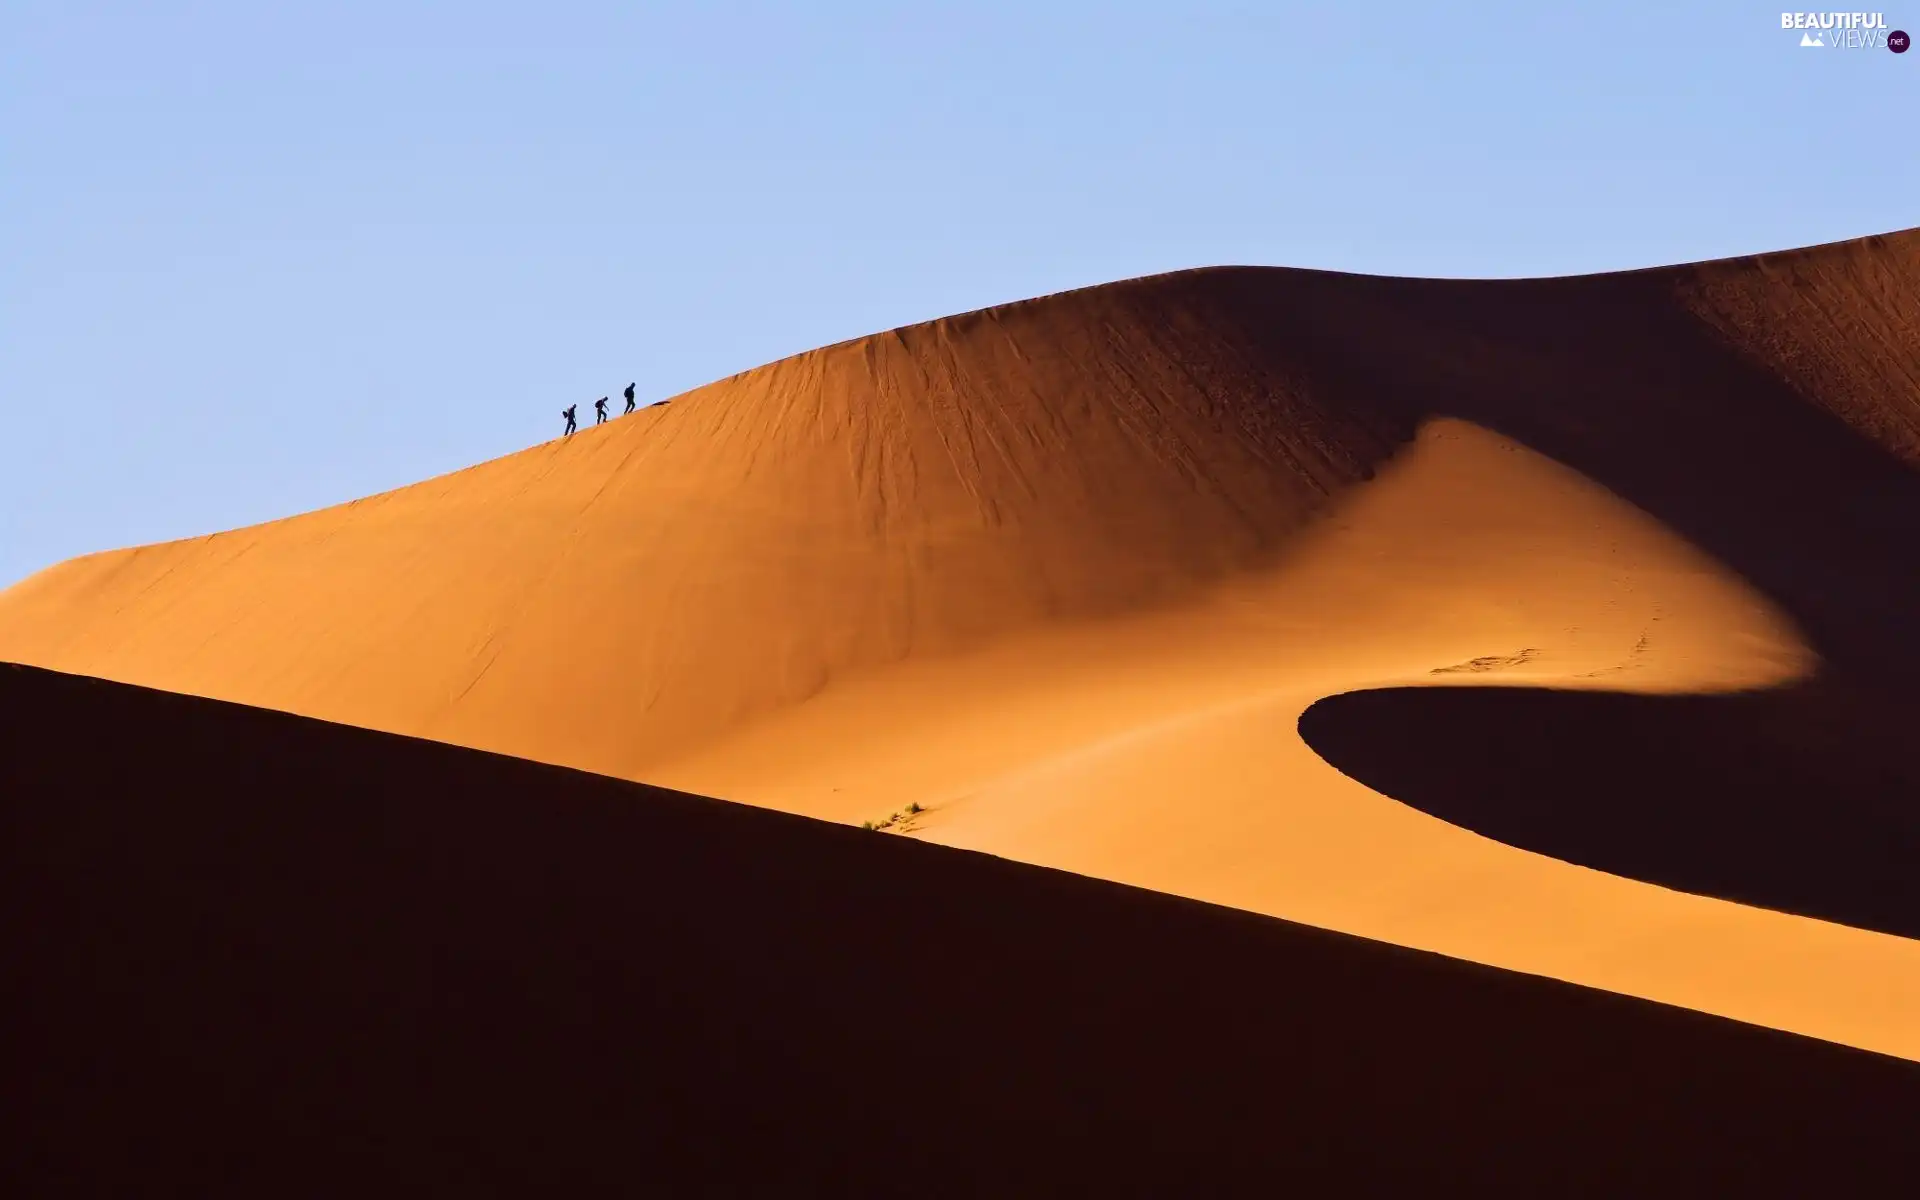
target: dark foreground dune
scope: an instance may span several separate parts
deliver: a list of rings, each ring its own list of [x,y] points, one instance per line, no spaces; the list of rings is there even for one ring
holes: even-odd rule
[[[1914,1170],[1920,1066],[1810,1039],[1040,868],[434,743],[26,668],[0,668],[0,806],[3,810],[7,1194],[267,1195],[365,1190],[807,1194],[1204,1194],[1304,1186],[1319,1193],[1479,1187],[1517,1193],[1870,1195]]]

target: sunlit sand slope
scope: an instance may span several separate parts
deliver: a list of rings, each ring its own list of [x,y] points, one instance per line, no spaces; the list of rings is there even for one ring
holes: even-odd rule
[[[1732,262],[1560,281],[1443,282],[1262,269],[1204,270],[1089,289],[861,339],[767,366],[581,435],[383,496],[226,535],[77,559],[0,593],[0,657],[431,737],[966,846],[1920,1058],[1920,906],[1907,865],[1920,856],[1912,681],[1920,662],[1920,398],[1920,238],[1908,234]],[[1486,685],[1514,688],[1507,709],[1447,704]],[[1781,770],[1744,768],[1757,745],[1783,754]],[[1565,693],[1612,698],[1572,711]]]
[[[67,563],[5,594],[0,652],[19,659],[630,774],[753,716],[805,699],[844,674],[910,657],[953,652],[1035,624],[1132,610],[1264,562],[1328,493],[1360,477],[1392,440],[1320,404],[1273,366],[1268,348],[1197,302],[1170,318],[1155,302],[1153,285],[1130,285],[1060,303],[1032,303],[864,339],[773,364],[598,429],[411,488],[263,527]]]

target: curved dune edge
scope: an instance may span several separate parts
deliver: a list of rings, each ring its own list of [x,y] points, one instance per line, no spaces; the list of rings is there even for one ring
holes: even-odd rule
[[[1816,678],[1806,683],[1734,694],[1659,695],[1538,687],[1392,687],[1345,692],[1316,701],[1299,717],[1299,734],[1323,759],[1368,788],[1497,841],[1626,878],[1909,938],[1920,938],[1920,828],[1913,819],[1914,798],[1920,795],[1920,764],[1912,763],[1910,723],[1839,681]]]
[[[1513,684],[1673,695],[1767,687],[1803,676],[1814,663],[1788,622],[1750,588],[1605,491],[1514,443],[1459,422],[1435,422],[1405,457],[1343,507],[1281,568],[1186,610],[1033,638],[959,661],[900,670],[847,686],[653,774],[661,784],[832,819],[881,821],[913,802],[927,809],[890,827],[925,838],[1920,1059],[1920,941],[1661,888],[1516,849],[1423,814],[1343,776],[1302,742],[1295,727],[1305,708],[1327,695],[1396,683]]]
[[[273,708],[857,822],[926,805],[891,828],[1914,1056],[1915,942],[1704,899],[1579,869],[1476,837],[1360,787],[1299,743],[1297,719],[1319,697],[1376,686],[1502,682],[1657,694],[1729,692],[1833,675],[1903,720],[1920,651],[1910,616],[1920,604],[1920,329],[1920,236],[1911,233],[1752,259],[1582,279],[1450,283],[1232,267],[1137,280],[955,317],[813,351],[689,393],[670,406],[409,488],[246,530],[73,560],[0,593],[0,658]]]

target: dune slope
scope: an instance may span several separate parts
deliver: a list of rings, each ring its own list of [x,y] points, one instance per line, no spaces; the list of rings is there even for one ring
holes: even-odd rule
[[[1896,731],[1914,725],[1920,538],[1920,235],[1909,233],[1758,258],[1588,278],[1457,283],[1243,267],[1187,272],[1048,297],[827,347],[694,391],[667,406],[411,488],[252,529],[70,561],[0,593],[0,658],[261,705],[854,822],[1920,1058],[1920,919],[1911,888],[1859,868],[1920,857],[1910,758]],[[1468,737],[1512,759],[1504,818],[1479,809],[1491,777],[1478,760],[1410,753],[1396,726],[1350,706],[1337,749],[1311,716],[1329,696],[1416,685],[1614,693],[1557,726],[1546,709],[1465,708]],[[1848,789],[1840,801],[1781,784],[1745,796],[1701,761],[1764,730],[1802,779]],[[1622,852],[1617,799],[1673,816],[1635,829]],[[1796,696],[1797,711],[1742,707],[1742,692]],[[1652,713],[1700,713],[1698,743]]]
[[[838,675],[910,657],[952,652],[1043,621],[1130,611],[1260,562],[1334,489],[1361,476],[1391,443],[1285,382],[1266,345],[1199,302],[1168,315],[1143,284],[1056,304],[1019,305],[838,345],[770,365],[595,430],[420,485],[267,526],[65,563],[6,592],[0,655],[635,776],[666,754],[817,692]]]
[[[411,1189],[968,1194],[990,1191],[1141,1194],[1285,1189],[1395,1194],[1436,1180],[1512,1193],[1691,1195],[1762,1190],[1861,1193],[1916,1166],[1908,1118],[1920,1100],[1920,1066],[1774,1031],[1004,861],[457,748],[116,684],[0,667],[0,796],[8,1018],[0,1027],[10,1074],[0,1165],[13,1193],[340,1194],[372,1179]]]

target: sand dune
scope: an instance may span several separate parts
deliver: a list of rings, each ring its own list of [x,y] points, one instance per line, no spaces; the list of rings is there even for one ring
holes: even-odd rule
[[[0,593],[0,657],[401,732],[889,830],[1920,1058],[1920,908],[1900,866],[1920,859],[1911,754],[1920,573],[1920,235],[1910,233],[1739,261],[1567,280],[1447,283],[1255,268],[1186,272],[1029,301],[817,350],[687,394],[671,406],[384,496],[233,533],[74,560]],[[1458,688],[1513,687],[1492,704]]]
[[[1525,1195],[1871,1194],[1915,1165],[1909,1116],[1920,1101],[1920,1066],[1831,1044],[1075,876],[482,753],[192,698],[14,667],[0,669],[0,934],[12,983],[1,1035],[10,1077],[0,1159],[10,1194],[338,1195],[366,1190],[653,1194],[1241,1194],[1258,1189],[1396,1195],[1446,1184]]]

